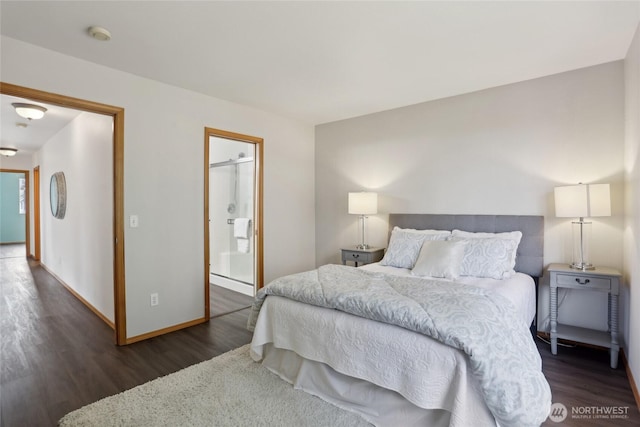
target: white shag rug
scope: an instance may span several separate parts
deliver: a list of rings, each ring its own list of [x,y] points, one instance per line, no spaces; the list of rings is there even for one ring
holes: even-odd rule
[[[253,426],[363,427],[371,425],[355,414],[336,407],[314,396],[295,389],[258,363],[254,362],[249,355],[249,344],[222,355],[144,384],[116,395],[105,398],[68,414],[59,421],[60,427],[91,426],[211,426],[220,427]]]

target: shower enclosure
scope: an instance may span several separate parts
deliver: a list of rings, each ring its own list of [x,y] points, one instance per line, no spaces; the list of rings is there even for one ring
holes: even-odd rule
[[[254,144],[245,142],[209,136],[209,183],[210,279],[211,283],[253,296],[255,280],[254,220],[255,150]]]

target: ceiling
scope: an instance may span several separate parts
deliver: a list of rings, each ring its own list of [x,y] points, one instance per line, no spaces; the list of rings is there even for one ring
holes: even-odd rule
[[[0,147],[14,148],[18,149],[18,154],[31,154],[37,152],[44,143],[50,139],[63,128],[81,112],[76,110],[51,105],[40,102],[34,102],[21,98],[5,95],[0,95]],[[45,115],[42,119],[34,120],[27,120],[18,115],[11,104],[16,103],[29,103],[39,105],[47,108]]]
[[[315,125],[544,76],[624,58],[640,19],[639,1],[614,2],[550,1],[527,2],[435,1],[402,2],[334,1],[317,2],[123,1],[4,1],[0,2],[0,31],[3,35],[106,66],[201,93],[259,108]],[[99,42],[88,35],[87,28],[92,25],[105,26],[113,35],[109,42]]]

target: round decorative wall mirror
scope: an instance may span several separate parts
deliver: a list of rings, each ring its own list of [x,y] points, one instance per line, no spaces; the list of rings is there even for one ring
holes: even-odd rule
[[[50,185],[50,202],[52,215],[56,218],[61,219],[65,218],[66,206],[66,182],[64,172],[56,172],[51,176]]]

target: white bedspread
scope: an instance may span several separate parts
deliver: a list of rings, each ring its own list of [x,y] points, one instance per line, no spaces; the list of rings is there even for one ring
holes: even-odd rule
[[[521,273],[517,273],[509,279],[498,280],[489,278],[463,277],[456,279],[456,282],[463,283],[494,291],[511,301],[518,312],[521,314],[523,322],[527,325],[531,324],[536,314],[536,305],[535,284],[533,278],[528,275]],[[403,276],[409,276],[414,277],[409,269],[398,268],[387,266],[383,266],[378,263],[374,263],[358,267],[364,270],[372,271]],[[447,281],[447,279],[441,279],[440,280]]]
[[[427,337],[396,326],[372,321],[334,310],[304,304],[280,297],[270,296],[264,302],[256,326],[251,346],[251,355],[254,360],[261,361],[263,357],[263,346],[272,343],[275,347],[293,351],[304,358],[329,365],[335,370],[351,377],[360,378],[387,389],[395,391],[417,406],[428,409],[444,409],[451,413],[449,427],[496,426],[495,421],[484,401],[462,352]],[[375,421],[377,417],[373,416],[368,420]]]
[[[451,413],[449,426],[492,426],[496,423],[484,402],[477,382],[468,366],[467,358],[462,352],[427,337],[396,326],[368,320],[342,312],[304,304],[271,295],[264,302],[257,322],[251,347],[254,360],[263,360],[265,346],[271,344],[278,348],[292,351],[309,360],[324,363],[340,373],[365,380],[384,388],[395,391],[417,406],[428,409],[443,409]],[[520,274],[509,281],[480,280],[476,279],[473,285],[488,288],[493,288],[509,299],[520,309],[526,308],[527,314],[522,316],[527,325],[534,316],[531,312],[532,298],[525,296],[534,287],[532,279]],[[387,272],[390,267],[370,265],[366,269]],[[409,274],[398,269],[391,268],[397,274]],[[494,343],[499,346],[509,343]],[[371,417],[377,421],[381,418]]]

